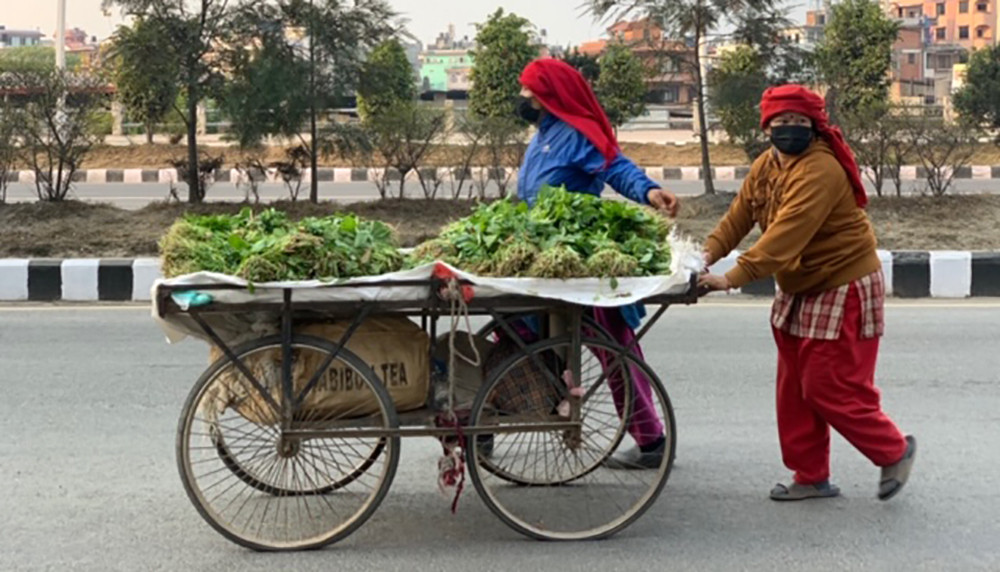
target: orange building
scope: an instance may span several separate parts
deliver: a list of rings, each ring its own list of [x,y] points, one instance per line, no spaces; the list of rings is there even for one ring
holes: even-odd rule
[[[598,56],[604,51],[610,42],[619,42],[630,46],[633,52],[653,71],[647,81],[650,103],[684,106],[689,106],[694,99],[696,82],[693,74],[694,48],[677,41],[666,39],[661,28],[647,20],[619,22],[607,29],[610,38],[585,42],[578,47],[579,52],[587,55]]]
[[[953,68],[966,60],[969,52],[993,45],[998,39],[998,0],[900,0],[884,4],[887,14],[900,24],[900,34],[894,47],[893,78],[893,96],[899,100],[922,101],[928,103],[945,103],[952,90]]]
[[[923,14],[933,20],[933,43],[958,45],[969,51],[993,45],[997,40],[997,0],[924,0],[923,5]]]

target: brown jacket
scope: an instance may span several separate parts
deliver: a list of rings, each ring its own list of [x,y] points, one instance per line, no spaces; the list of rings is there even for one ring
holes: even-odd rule
[[[733,288],[739,288],[755,280],[774,274],[781,290],[791,294],[820,292],[843,285],[880,269],[881,264],[876,252],[876,239],[867,215],[857,205],[846,174],[826,143],[817,140],[809,149],[782,168],[772,150],[768,150],[755,161],[738,195],[721,221],[706,242],[705,247],[713,261],[725,258],[757,224],[764,233],[756,244],[738,258],[737,265],[725,275]]]

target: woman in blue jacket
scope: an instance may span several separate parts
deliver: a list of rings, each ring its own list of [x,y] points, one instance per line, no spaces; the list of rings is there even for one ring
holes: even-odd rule
[[[561,60],[541,58],[526,66],[520,78],[523,89],[518,111],[522,118],[537,125],[538,130],[528,147],[518,177],[518,197],[533,206],[540,190],[546,185],[600,196],[606,185],[632,201],[654,207],[672,217],[676,215],[678,204],[676,196],[662,189],[639,168],[621,153],[610,122],[589,85],[579,72]],[[664,429],[656,413],[648,381],[637,371],[632,375],[636,382],[636,403],[629,430],[638,447],[609,459],[607,465],[613,468],[628,469],[658,468],[665,452]],[[628,347],[635,339],[635,332],[646,313],[641,304],[622,308],[594,308],[594,318],[621,346]],[[637,345],[633,351],[641,358],[642,351]]]

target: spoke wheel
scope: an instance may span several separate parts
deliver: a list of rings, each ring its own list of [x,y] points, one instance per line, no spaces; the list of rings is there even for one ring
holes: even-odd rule
[[[369,367],[347,349],[341,349],[319,385],[287,417],[276,412],[247,378],[225,356],[217,361],[203,374],[189,396],[179,422],[177,444],[178,467],[185,490],[201,516],[223,536],[253,550],[299,550],[317,548],[347,537],[368,519],[387,493],[399,461],[399,438],[389,434],[399,423],[387,390]],[[237,348],[234,352],[280,407],[285,407],[281,388],[281,339],[276,335]],[[300,391],[335,345],[326,340],[308,336],[293,336],[292,369],[296,391]],[[333,403],[318,400],[321,396],[350,394],[350,398]],[[367,430],[366,436],[351,437],[350,429]],[[339,430],[343,435],[322,435],[322,431]],[[303,430],[314,430],[321,435],[298,435]]]
[[[656,501],[668,478],[675,449],[675,426],[671,404],[658,378],[642,360],[603,340],[583,339],[581,349],[584,362],[583,386],[591,397],[581,405],[581,431],[539,431],[535,429],[517,430],[518,425],[556,420],[561,393],[553,390],[550,377],[527,365],[533,363],[555,363],[573,347],[569,337],[542,341],[528,347],[528,355],[513,355],[483,387],[473,406],[470,422],[477,426],[500,426],[488,457],[475,439],[469,441],[467,453],[471,479],[487,506],[512,528],[532,538],[547,540],[581,540],[609,537],[633,523]],[[636,439],[648,442],[663,436],[666,451],[659,466],[648,470],[622,471],[609,469],[603,462],[620,446],[631,446]],[[587,354],[607,360],[604,366],[587,368]],[[602,394],[600,385],[611,386]]]
[[[548,486],[568,483],[593,471],[616,450],[628,431],[621,419],[628,417],[633,402],[632,395],[633,385],[623,380],[617,382],[618,391],[613,391],[603,364],[614,358],[609,352],[585,345],[581,357],[581,378],[578,383],[585,393],[581,408],[581,420],[590,439],[589,448],[596,454],[581,457],[575,462],[545,469],[536,465],[511,463],[503,457],[504,449],[496,446],[505,440],[513,442],[510,437],[493,436],[492,449],[480,446],[479,462],[482,468],[500,478],[519,485]],[[499,418],[515,415],[509,410],[516,409],[518,418],[534,418],[538,421],[550,419],[567,396],[568,391],[562,381],[565,372],[570,342],[558,344],[543,343],[528,347],[526,352],[518,352],[501,364],[486,382],[486,387],[493,387],[492,394],[487,399]],[[558,443],[545,441],[546,446],[562,448]],[[506,397],[501,403],[497,396]]]
[[[236,476],[252,487],[264,493],[280,496],[298,496],[330,493],[349,484],[362,475],[374,464],[385,447],[385,441],[381,440],[375,444],[367,458],[359,461],[357,467],[342,479],[334,483],[323,485],[318,484],[314,486],[307,484],[300,489],[287,489],[268,484],[268,475],[256,475],[253,463],[242,464],[240,456],[231,451],[226,443],[223,429],[217,425],[211,427],[212,435],[212,441],[221,460]],[[234,440],[239,441],[241,437],[237,436]]]

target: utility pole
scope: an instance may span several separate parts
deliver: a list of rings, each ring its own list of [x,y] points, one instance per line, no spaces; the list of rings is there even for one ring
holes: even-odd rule
[[[315,17],[315,12],[311,11],[308,25],[309,41],[310,87],[310,202],[318,204],[318,131],[316,75],[316,59],[315,38],[313,24]],[[314,3],[310,0],[310,8],[313,9]]]
[[[57,16],[56,49],[56,65],[57,73],[64,75],[66,69],[65,46],[66,20],[66,0],[57,0]],[[55,119],[59,133],[63,133],[63,128],[66,123],[66,102],[65,91],[59,97],[57,111]],[[66,85],[61,82],[65,79],[64,76],[58,85]]]
[[[66,0],[57,0],[57,21],[56,44],[56,67],[60,70],[65,70],[66,65],[65,52],[66,15]]]

